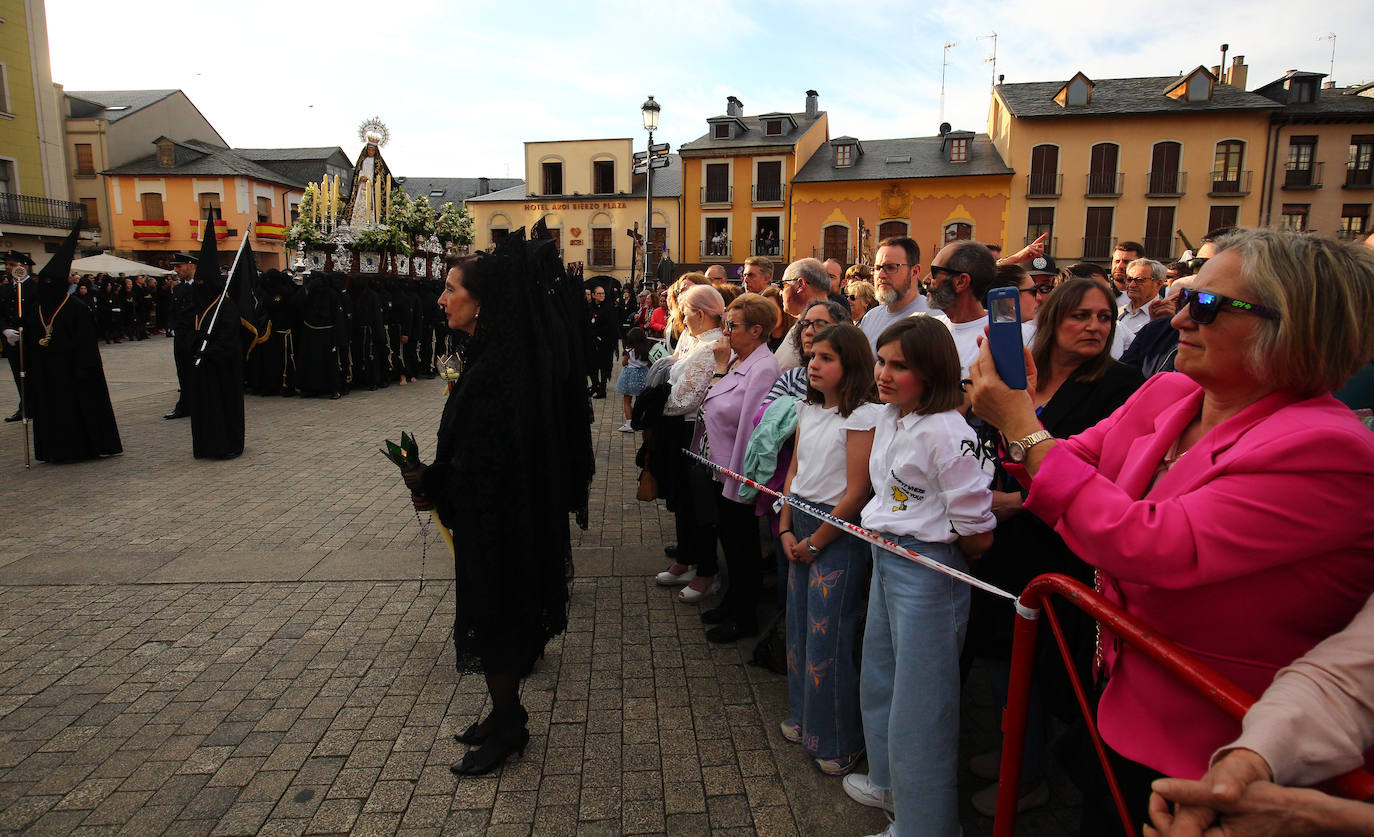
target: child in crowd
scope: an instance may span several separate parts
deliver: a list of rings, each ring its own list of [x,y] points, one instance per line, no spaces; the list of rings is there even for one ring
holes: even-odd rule
[[[855,801],[893,811],[896,819],[885,834],[955,837],[960,834],[957,793],[960,675],[959,660],[967,624],[971,590],[965,584],[875,546],[860,682],[860,702],[870,773],[845,776],[844,789]],[[862,525],[915,552],[962,571],[969,569],[965,556],[979,554],[991,544],[994,526],[988,477],[978,464],[976,437],[958,409],[963,401],[958,353],[948,329],[936,318],[917,316],[892,324],[878,337],[875,377],[883,407],[876,421],[869,471],[874,496],[861,512]]]
[[[851,771],[864,753],[863,725],[860,718],[858,649],[869,549],[867,543],[786,504],[780,512],[780,542],[788,560],[786,622],[790,719],[781,723],[783,738],[803,745],[823,773],[837,777]],[[798,420],[795,452],[783,491],[845,520],[855,520],[871,494],[868,469],[876,419],[883,408],[874,402],[873,358],[866,336],[852,324],[825,326],[812,340],[805,401],[796,405]]]
[[[644,329],[636,327],[628,331],[623,342],[624,348],[621,361],[622,370],[615,386],[616,391],[622,393],[625,423],[617,429],[621,432],[635,432],[631,422],[633,398],[643,392],[649,368],[649,357],[652,345]]]

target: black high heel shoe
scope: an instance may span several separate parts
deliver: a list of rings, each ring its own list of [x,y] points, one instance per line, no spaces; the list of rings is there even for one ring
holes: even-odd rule
[[[461,733],[454,734],[455,741],[464,745],[474,746],[483,744],[491,734],[492,716],[490,715],[480,721],[474,723]]]
[[[528,730],[522,727],[509,739],[502,735],[493,736],[478,748],[471,750],[457,763],[450,766],[450,770],[457,775],[483,775],[491,772],[501,765],[514,753],[522,757],[530,737]]]

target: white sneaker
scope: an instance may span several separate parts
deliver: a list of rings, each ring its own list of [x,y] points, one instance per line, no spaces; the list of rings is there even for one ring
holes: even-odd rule
[[[656,583],[661,586],[675,586],[692,581],[696,576],[696,568],[676,563],[668,569],[659,573],[655,577]],[[683,571],[678,573],[671,572],[674,568],[680,566],[686,567]]]
[[[843,778],[842,785],[845,792],[853,800],[867,806],[880,808],[890,813],[894,811],[891,790],[876,788],[870,781],[868,774],[851,773]]]
[[[616,429],[620,432],[631,433],[636,432],[632,425],[631,421],[627,420],[623,425]]]

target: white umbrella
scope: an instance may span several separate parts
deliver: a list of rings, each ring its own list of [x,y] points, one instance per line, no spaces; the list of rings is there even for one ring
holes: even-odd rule
[[[163,276],[172,275],[174,271],[164,269],[122,258],[107,253],[74,260],[71,265],[72,272],[81,273],[102,273],[112,276],[122,273],[128,276],[142,275],[153,276]]]

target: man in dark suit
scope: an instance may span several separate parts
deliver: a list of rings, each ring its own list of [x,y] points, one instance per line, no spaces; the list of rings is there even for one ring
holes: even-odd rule
[[[197,261],[196,257],[177,252],[172,258],[173,268],[179,280],[172,291],[172,303],[171,322],[174,340],[173,348],[179,391],[178,400],[171,413],[164,415],[164,419],[176,419],[190,416],[190,400],[187,396],[190,377],[189,372],[194,360],[195,317],[196,313],[191,284]]]
[[[0,329],[4,335],[0,342],[0,347],[9,363],[19,396],[19,406],[13,414],[5,419],[6,423],[19,421],[24,416],[23,405],[24,388],[21,378],[21,357],[20,334],[22,327],[20,316],[20,293],[25,294],[24,301],[28,302],[26,281],[35,262],[27,254],[11,250],[3,255],[4,267],[11,280],[9,284],[0,288]]]

